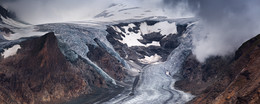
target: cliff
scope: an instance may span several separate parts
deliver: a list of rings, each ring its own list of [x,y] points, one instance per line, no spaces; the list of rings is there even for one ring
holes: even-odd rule
[[[191,93],[197,95],[197,97],[188,103],[197,104],[259,104],[260,102],[260,58],[260,34],[244,43],[235,53],[235,55],[231,55],[227,57],[212,57],[208,59],[205,63],[200,63],[196,60],[195,56],[191,54],[186,60],[183,65],[183,68],[180,73],[182,77],[182,79],[176,82],[175,87]]]
[[[85,63],[80,59],[77,60],[73,63],[67,60],[60,50],[58,46],[58,41],[54,33],[48,33],[43,36],[30,38],[16,45],[20,45],[21,49],[20,47],[15,55],[4,58],[5,57],[0,57],[0,102],[6,104],[14,104],[21,103],[32,104],[59,103],[68,101],[82,95],[91,94],[95,93],[99,88],[104,89],[108,88],[107,84],[101,76],[89,65]]]

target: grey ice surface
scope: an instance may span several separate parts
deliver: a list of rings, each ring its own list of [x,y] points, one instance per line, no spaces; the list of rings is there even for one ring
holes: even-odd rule
[[[110,100],[111,101],[104,102],[104,104],[183,104],[187,102],[193,98],[194,96],[188,93],[182,92],[184,91],[176,90],[174,87],[174,83],[177,81],[172,76],[180,69],[182,64],[185,59],[189,54],[191,52],[192,46],[192,37],[188,29],[187,35],[188,34],[187,36],[181,39],[181,43],[177,48],[173,50],[166,61],[158,64],[155,64],[149,65],[141,69],[142,72],[140,76],[140,80],[134,93],[134,95],[130,95],[131,92],[127,93],[123,93]],[[165,74],[169,71],[170,75]]]

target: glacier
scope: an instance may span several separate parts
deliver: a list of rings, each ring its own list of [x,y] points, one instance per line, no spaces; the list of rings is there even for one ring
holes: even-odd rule
[[[51,24],[39,25],[36,27],[40,30],[38,31],[52,31],[56,34],[58,34],[57,37],[60,43],[61,44],[65,44],[67,47],[63,49],[62,47],[61,49],[63,54],[67,57],[72,57],[68,55],[74,54],[72,53],[75,52],[74,56],[77,58],[77,54],[80,58],[82,58],[84,62],[85,62],[94,68],[105,80],[108,84],[117,85],[115,79],[112,78],[97,65],[93,62],[87,57],[87,53],[89,52],[89,48],[88,48],[87,44],[91,44],[95,46],[99,46],[98,45],[95,41],[96,38],[105,38],[106,31],[100,29],[90,28],[83,27],[75,24],[64,24],[60,23],[62,24]],[[69,50],[70,54],[66,54]],[[110,51],[112,50],[111,48]]]
[[[143,34],[154,32],[162,32],[162,35],[177,34],[176,24],[188,24],[193,23],[199,19],[195,18],[169,19],[163,16],[149,16],[151,17],[138,18],[122,20],[110,21],[99,21],[95,20],[86,22],[87,21],[81,21],[62,23],[53,23],[34,25],[22,25],[18,24],[17,27],[11,29],[16,33],[8,37],[3,37],[9,41],[5,42],[1,42],[0,51],[4,52],[4,49],[9,48],[25,40],[25,37],[38,36],[43,35],[48,32],[54,32],[58,39],[59,43],[59,47],[64,56],[72,62],[79,58],[91,66],[104,78],[106,82],[112,86],[121,86],[122,82],[119,83],[105,72],[96,64],[87,57],[87,53],[89,52],[88,43],[96,47],[100,47],[107,51],[110,55],[116,58],[124,67],[127,71],[136,72],[131,76],[137,78],[139,82],[135,81],[134,83],[137,84],[135,90],[128,92],[129,89],[126,88],[125,91],[106,102],[98,102],[96,103],[112,104],[110,103],[123,104],[130,104],[135,103],[139,104],[164,103],[169,104],[173,103],[182,104],[192,99],[194,96],[190,94],[174,89],[173,85],[177,79],[172,76],[177,73],[180,68],[183,61],[191,51],[192,45],[192,40],[190,32],[193,25],[189,25],[188,30],[184,33],[183,38],[180,38],[181,44],[175,49],[171,53],[168,57],[166,61],[162,62],[161,63],[160,56],[148,56],[143,59],[138,59],[149,65],[142,67],[132,64],[135,63],[131,60],[126,60],[119,55],[110,43],[106,38],[107,34],[107,26],[112,26],[119,23],[129,23],[130,25],[124,27],[127,32],[120,32],[124,34],[138,35],[136,39],[141,39]],[[135,27],[134,22],[142,22],[141,29],[137,34],[133,34],[127,30],[134,27]],[[153,42],[153,43],[145,45],[141,43],[138,43],[139,45],[147,47],[152,46],[160,46],[159,42]],[[159,22],[153,26],[149,26],[144,22],[148,20],[157,21]],[[4,22],[11,24],[9,27],[12,27],[13,23],[17,24],[8,19]],[[155,59],[151,61],[153,62],[148,62],[150,58]],[[114,29],[119,31],[118,27],[114,27]],[[128,9],[132,11],[136,9]],[[129,93],[133,93],[133,95],[129,95]],[[130,48],[132,46],[128,44]],[[121,11],[126,12],[127,10]],[[139,69],[140,71],[134,70]],[[109,20],[108,18],[104,20]]]
[[[183,34],[187,35],[182,37],[184,38],[180,38],[181,44],[175,49],[170,54],[165,62],[161,62],[160,64],[154,64],[148,65],[142,68],[141,71],[139,84],[137,86],[136,90],[134,91],[135,95],[131,95],[132,92],[126,93],[121,94],[107,102],[104,102],[104,104],[112,104],[110,103],[117,104],[161,104],[159,103],[168,104],[182,104],[187,102],[191,100],[194,96],[188,93],[182,92],[184,91],[176,90],[173,86],[177,79],[173,78],[173,75],[178,72],[181,67],[182,64],[186,57],[191,53],[192,45],[192,29],[194,25],[189,25],[188,30]]]

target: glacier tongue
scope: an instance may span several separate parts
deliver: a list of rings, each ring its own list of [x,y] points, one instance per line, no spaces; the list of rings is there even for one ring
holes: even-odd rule
[[[141,73],[139,82],[138,83],[135,91],[127,93],[127,92],[121,94],[110,100],[111,101],[104,102],[104,104],[161,104],[159,103],[168,104],[183,104],[191,100],[194,96],[188,93],[182,92],[184,91],[177,90],[174,88],[174,84],[177,80],[171,77],[180,69],[182,64],[186,57],[190,54],[192,47],[192,37],[190,32],[192,28],[192,26],[190,26],[186,32],[184,37],[180,39],[181,44],[175,49],[174,49],[168,57],[166,61],[159,64],[151,64],[141,69]]]

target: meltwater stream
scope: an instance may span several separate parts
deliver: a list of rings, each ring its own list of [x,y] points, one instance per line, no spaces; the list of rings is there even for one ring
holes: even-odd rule
[[[134,95],[129,95],[129,93],[125,94],[122,94],[107,102],[104,103],[107,104],[182,104],[192,99],[194,97],[190,94],[182,91],[177,90],[173,87],[176,80],[171,76],[174,74],[179,70],[184,60],[191,51],[192,41],[191,36],[189,33],[186,37],[182,38],[181,43],[176,49],[172,51],[167,60],[167,61],[157,64],[149,65],[143,68],[140,76],[140,80],[135,92]]]

